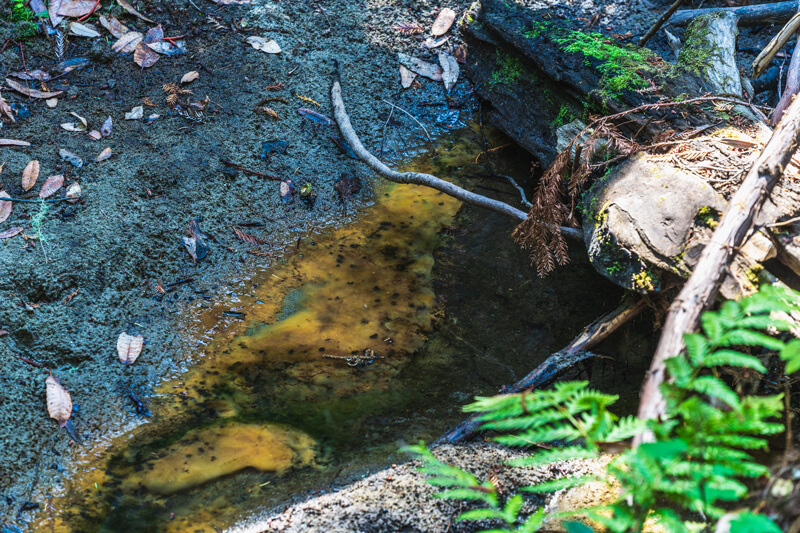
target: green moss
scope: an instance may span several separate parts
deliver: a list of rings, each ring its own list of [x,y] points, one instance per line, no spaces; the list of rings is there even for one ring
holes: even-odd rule
[[[623,266],[618,262],[616,262],[611,265],[607,267],[606,268],[607,273],[612,276],[623,271]]]
[[[704,78],[708,68],[719,54],[719,48],[709,48],[706,37],[709,32],[708,23],[721,16],[722,12],[716,12],[706,15],[702,15],[694,19],[684,33],[684,44],[679,53],[676,64],[671,68],[671,74],[678,74],[680,70],[687,71]]]
[[[655,291],[655,286],[652,274],[649,270],[644,270],[639,273],[633,275],[631,281],[634,290],[640,289],[638,290]]]
[[[699,223],[711,229],[715,229],[719,224],[719,218],[721,214],[717,210],[710,206],[702,206],[694,217]]]
[[[523,68],[518,58],[513,57],[507,54],[502,54],[498,49],[497,54],[496,64],[489,81],[490,89],[499,84],[510,85],[522,79],[524,73]]]
[[[760,274],[763,269],[763,265],[757,264],[745,272],[745,276],[750,283],[756,288],[760,287],[761,281]]]
[[[555,119],[552,121],[551,126],[554,130],[565,124],[569,123],[577,118],[570,107],[566,104],[562,104]],[[546,93],[546,98],[548,98],[548,103],[550,100]]]
[[[603,99],[614,99],[619,97],[623,91],[640,89],[647,86],[648,82],[644,75],[655,71],[655,67],[647,61],[654,59],[654,54],[648,49],[613,44],[605,35],[595,32],[588,33],[558,27],[550,23],[538,22],[533,25],[532,29],[524,33],[525,38],[535,38],[545,34],[559,45],[560,49],[568,53],[582,53],[588,66],[592,65],[591,58],[600,62],[594,65],[601,75],[599,91]]]

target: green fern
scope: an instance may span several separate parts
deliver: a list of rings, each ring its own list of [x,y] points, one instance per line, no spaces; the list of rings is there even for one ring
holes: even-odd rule
[[[657,520],[668,532],[685,532],[711,526],[726,514],[725,507],[748,495],[744,479],[767,475],[768,469],[754,460],[750,451],[767,449],[766,437],[784,430],[783,425],[774,421],[782,410],[782,396],[740,396],[718,376],[718,367],[731,366],[766,372],[763,362],[746,351],[758,348],[776,353],[785,361],[787,374],[800,369],[800,339],[786,341],[772,335],[794,328],[787,315],[800,310],[800,293],[767,285],[757,293],[741,300],[725,302],[718,311],[703,313],[701,332],[685,336],[686,351],[665,361],[670,381],[661,387],[667,403],[667,414],[662,420],[644,422],[634,417],[619,418],[608,410],[618,397],[587,389],[588,382],[557,383],[554,389],[491,397],[481,397],[463,410],[478,413],[483,428],[499,433],[492,439],[505,445],[523,447],[557,441],[559,445],[508,462],[515,467],[536,467],[567,460],[600,458],[602,444],[624,441],[648,429],[656,439],[620,454],[610,464],[607,473],[623,487],[619,499],[611,505],[580,511],[612,533],[641,532],[647,519]],[[524,500],[520,494],[510,495],[505,503],[489,480],[482,482],[469,473],[438,461],[423,445],[408,448],[422,459],[431,484],[451,488],[438,497],[477,500],[487,507],[462,513],[460,520],[502,520],[507,528],[490,531],[536,531],[544,519],[542,508],[522,523],[519,515]],[[730,518],[731,533],[755,531],[778,532],[777,526],[766,517],[744,511]],[[539,494],[578,486],[598,478],[583,476],[565,476],[530,487],[520,487],[519,492]],[[593,530],[584,524],[575,522],[563,524],[569,533],[587,533]]]

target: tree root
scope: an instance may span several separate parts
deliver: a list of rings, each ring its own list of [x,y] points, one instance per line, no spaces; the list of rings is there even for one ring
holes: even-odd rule
[[[342,96],[341,84],[337,61],[331,91],[331,96],[334,112],[334,117],[344,138],[351,146],[355,154],[372,169],[387,179],[397,183],[408,183],[421,185],[433,188],[467,203],[480,206],[521,221],[527,220],[527,213],[503,202],[474,193],[430,174],[414,172],[397,172],[391,169],[368,151],[363,145],[355,132],[345,108]],[[583,240],[583,233],[579,228],[565,227],[559,227],[562,234],[577,240]]]
[[[505,394],[517,393],[527,389],[533,389],[542,387],[555,379],[560,373],[573,367],[580,362],[598,356],[589,350],[604,340],[623,325],[643,311],[647,304],[645,300],[641,298],[635,301],[628,299],[624,300],[620,305],[588,326],[567,346],[549,357],[530,373],[514,384],[506,387],[501,392]],[[481,423],[477,419],[481,413],[477,413],[447,432],[439,441],[452,443],[465,441],[473,437],[479,432]]]

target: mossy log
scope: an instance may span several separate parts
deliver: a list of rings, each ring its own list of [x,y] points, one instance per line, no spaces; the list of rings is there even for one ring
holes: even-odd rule
[[[612,38],[593,33],[589,35],[560,21],[548,20],[549,14],[494,0],[484,0],[477,18],[468,28],[470,59],[467,70],[482,97],[492,105],[485,116],[536,157],[542,168],[549,166],[566,143],[591,115],[608,115],[660,101],[674,101],[704,95],[725,95],[729,102],[745,102],[735,56],[737,27],[735,15],[723,11],[697,18],[686,31],[686,41],[676,64],[666,63],[648,50],[615,44]],[[611,169],[584,194],[581,210],[585,238],[591,260],[597,271],[620,286],[642,293],[658,291],[669,277],[687,278],[746,169],[772,133],[753,106],[706,102],[695,106],[653,107],[626,115],[616,126],[628,139],[643,145],[668,139],[672,142],[662,150],[643,152]],[[777,254],[769,231],[755,232],[743,246],[722,289],[723,296],[732,297],[751,292],[768,275],[760,265]],[[755,223],[759,230],[778,220],[785,220],[800,214],[800,188],[794,183],[799,170],[794,166],[776,189]],[[676,145],[691,152],[690,165],[666,152]],[[732,161],[745,170],[738,173],[734,167],[720,175],[719,164]],[[676,134],[704,131],[702,136],[691,141]],[[785,257],[790,247],[782,247],[780,257]],[[797,266],[800,262],[788,259],[786,264]],[[602,157],[615,157],[613,153],[602,153]]]

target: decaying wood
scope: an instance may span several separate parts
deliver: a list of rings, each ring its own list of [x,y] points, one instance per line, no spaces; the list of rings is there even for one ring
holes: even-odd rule
[[[427,186],[468,203],[483,207],[518,220],[524,220],[528,217],[525,212],[503,202],[473,193],[451,183],[429,174],[414,172],[397,172],[391,169],[368,151],[363,145],[355,132],[345,108],[342,96],[341,84],[337,61],[331,92],[334,116],[342,135],[352,148],[354,152],[362,161],[379,174],[391,181],[399,183],[409,183]],[[582,231],[576,228],[562,227],[561,232],[566,236],[576,239],[582,239]]]
[[[694,18],[701,15],[721,11],[726,11],[734,13],[739,19],[739,24],[744,26],[771,23],[783,23],[790,19],[797,11],[800,6],[800,1],[796,0],[785,1],[769,4],[761,4],[728,8],[709,8],[677,11],[670,21],[671,25],[686,25]]]
[[[675,0],[675,1],[666,12],[664,12],[660,18],[656,21],[647,33],[639,40],[638,46],[643,47],[647,42],[658,30],[675,12],[686,0]]]
[[[769,65],[775,56],[800,28],[800,11],[791,18],[761,52],[754,61],[752,65],[752,78],[758,78]]]
[[[597,356],[589,351],[645,309],[646,301],[640,298],[636,300],[626,300],[617,307],[588,326],[566,347],[550,356],[534,370],[513,385],[505,387],[502,393],[507,394],[517,393],[529,389],[534,389],[542,387],[551,382],[560,374],[576,365],[580,362]],[[480,423],[477,419],[481,413],[477,413],[446,433],[439,441],[455,443],[468,440],[476,435],[480,427]]]
[[[696,330],[701,312],[714,302],[722,279],[735,253],[753,228],[756,217],[800,145],[800,98],[796,98],[787,110],[766,146],[751,168],[742,184],[733,197],[710,241],[703,250],[693,272],[670,308],[656,352],[642,390],[638,416],[643,419],[656,418],[665,412],[666,405],[659,388],[665,378],[665,360],[684,350],[683,335]],[[636,440],[640,441],[648,439],[649,435],[642,435]]]
[[[785,86],[779,101],[774,110],[771,122],[773,126],[779,122],[783,114],[791,103],[794,97],[800,90],[800,39],[795,46],[789,66]],[[797,18],[800,18],[800,11],[798,11]],[[797,27],[800,28],[800,23]]]

